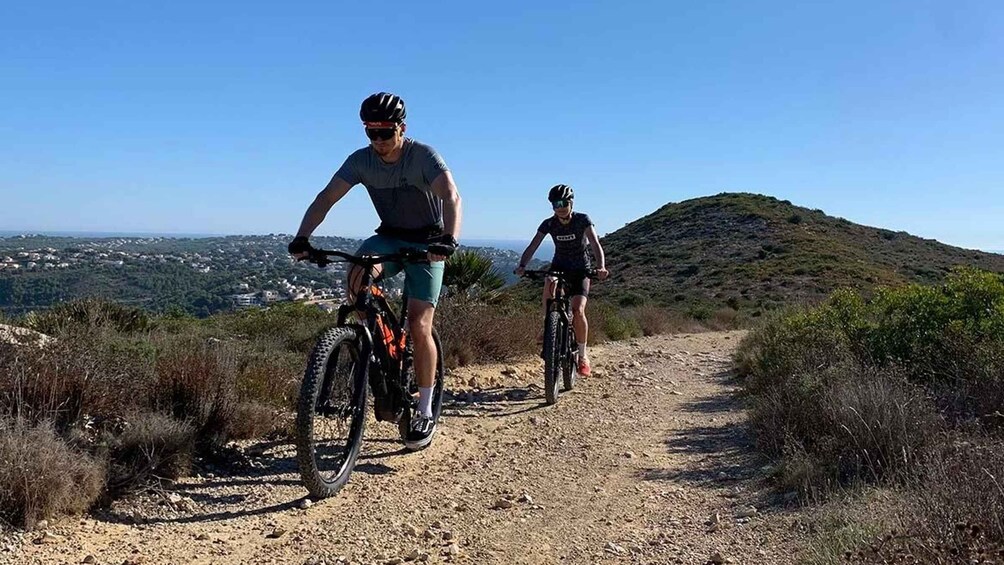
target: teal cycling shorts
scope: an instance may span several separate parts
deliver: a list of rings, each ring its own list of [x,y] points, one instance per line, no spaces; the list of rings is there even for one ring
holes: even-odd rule
[[[405,282],[404,291],[408,298],[412,298],[437,305],[442,288],[443,277],[445,265],[442,261],[427,263],[403,262],[386,262],[382,264],[383,272],[382,278],[390,278],[405,270]],[[357,255],[368,254],[398,253],[402,248],[419,248],[423,249],[427,246],[383,235],[375,235],[365,240],[356,253]]]

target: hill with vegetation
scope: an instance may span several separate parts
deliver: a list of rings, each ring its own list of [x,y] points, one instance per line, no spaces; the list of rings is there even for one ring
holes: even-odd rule
[[[725,193],[666,205],[604,237],[602,242],[613,277],[609,282],[596,286],[596,295],[611,297],[628,306],[647,300],[700,313],[732,308],[752,317],[782,305],[818,302],[836,289],[846,287],[867,291],[879,286],[916,282],[930,284],[941,282],[956,266],[972,266],[995,272],[1004,272],[1004,255],[958,248],[903,232],[866,226],[767,196],[744,193]]]

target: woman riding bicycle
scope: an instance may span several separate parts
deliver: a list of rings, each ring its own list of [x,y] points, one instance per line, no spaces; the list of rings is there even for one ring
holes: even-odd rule
[[[519,265],[514,272],[518,275],[523,275],[525,269],[545,236],[551,235],[556,249],[551,264],[552,269],[575,273],[569,280],[574,329],[578,348],[578,374],[588,376],[591,370],[586,348],[588,333],[588,323],[585,311],[590,282],[587,274],[591,267],[589,252],[590,248],[597,264],[597,276],[601,281],[607,277],[604,254],[591,220],[585,213],[573,212],[574,192],[569,185],[559,184],[549,189],[548,196],[554,215],[541,222],[536,234],[522,255]],[[552,278],[544,282],[543,301],[545,311],[547,300],[554,297],[556,281]]]

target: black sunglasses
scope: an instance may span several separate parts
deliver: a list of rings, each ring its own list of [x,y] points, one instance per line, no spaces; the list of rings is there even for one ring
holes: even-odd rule
[[[397,131],[397,127],[392,128],[365,128],[365,132],[368,138],[372,140],[388,140],[393,138]]]
[[[571,200],[564,199],[560,199],[552,202],[553,209],[557,209],[566,207],[571,204]]]

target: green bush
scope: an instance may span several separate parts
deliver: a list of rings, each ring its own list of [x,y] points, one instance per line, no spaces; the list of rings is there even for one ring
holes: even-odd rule
[[[642,327],[637,320],[629,315],[628,311],[602,301],[591,301],[587,306],[587,317],[590,323],[589,342],[594,343],[610,340],[615,341],[639,337],[643,335]]]
[[[646,303],[646,297],[640,294],[632,292],[628,292],[618,298],[618,304],[622,307],[628,308],[629,307],[637,307]]]
[[[207,336],[226,337],[239,337],[249,341],[265,343],[270,348],[297,352],[302,354],[305,359],[317,338],[324,330],[336,322],[335,316],[326,312],[315,306],[299,303],[288,302],[274,305],[266,309],[250,309],[216,315],[204,321],[199,327]],[[181,328],[186,325],[182,321]]]
[[[784,311],[767,318],[741,342],[735,358],[750,405],[750,424],[762,449],[785,460],[792,471],[787,484],[801,484],[804,490],[825,491],[835,485],[864,481],[901,480],[903,471],[914,468],[942,430],[974,423],[987,430],[1001,426],[1000,418],[992,417],[1004,401],[1004,281],[1000,275],[965,269],[955,272],[939,287],[910,286],[881,290],[869,300],[852,291],[836,292],[820,307]]]
[[[55,336],[67,331],[82,330],[88,333],[96,330],[111,329],[116,332],[128,333],[143,331],[149,328],[151,322],[149,316],[141,309],[124,306],[113,302],[101,299],[83,299],[60,304],[40,312],[32,312],[27,315],[22,325],[45,334]]]

